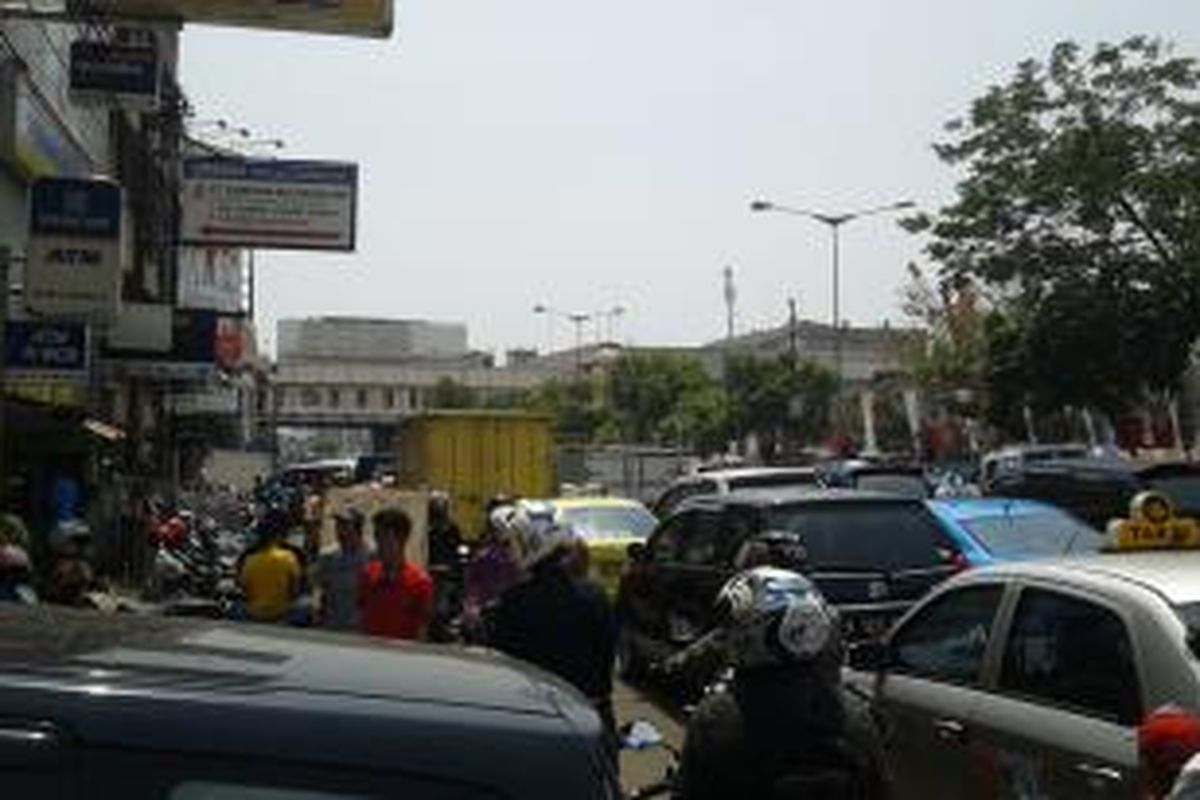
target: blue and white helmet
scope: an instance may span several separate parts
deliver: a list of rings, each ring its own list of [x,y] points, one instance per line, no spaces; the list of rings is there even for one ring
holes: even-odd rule
[[[840,648],[837,617],[811,581],[796,572],[772,567],[757,567],[740,573],[728,581],[718,595],[717,606],[721,622],[726,631],[730,659],[740,669],[809,662],[834,648]]]
[[[555,508],[546,502],[528,501],[519,504],[512,523],[519,564],[525,569],[531,569],[552,556],[564,552],[578,537],[576,532],[571,526],[561,524],[555,520]]]

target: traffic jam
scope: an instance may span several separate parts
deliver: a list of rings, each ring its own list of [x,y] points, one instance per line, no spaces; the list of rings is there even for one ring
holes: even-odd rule
[[[83,796],[276,797],[235,790],[266,776],[292,787],[278,797],[733,797],[736,791],[764,797],[1187,797],[1200,773],[1196,625],[1200,624],[1200,523],[1174,500],[1200,481],[1200,471],[1185,463],[1145,465],[1076,455],[1046,460],[1012,447],[984,485],[934,481],[911,465],[853,460],[789,467],[708,466],[677,477],[648,504],[570,485],[561,496],[513,496],[495,488],[519,475],[549,488],[551,475],[519,460],[498,463],[545,432],[521,416],[492,419],[488,472],[448,464],[478,420],[447,412],[423,420],[424,462],[356,477],[352,460],[303,463],[262,480],[248,493],[212,488],[176,505],[157,505],[147,532],[152,564],[142,592],[97,577],[92,570],[93,539],[85,523],[69,520],[54,531],[52,569],[39,574],[25,555],[29,534],[12,514],[5,518],[0,703],[5,713],[6,781],[19,797]],[[1100,503],[1082,503],[1071,482],[1093,485],[1098,472],[1112,479]],[[414,471],[448,488],[431,492],[402,488]],[[477,498],[481,527],[467,534],[467,497]],[[1127,504],[1126,514],[1096,526],[1116,497]]]

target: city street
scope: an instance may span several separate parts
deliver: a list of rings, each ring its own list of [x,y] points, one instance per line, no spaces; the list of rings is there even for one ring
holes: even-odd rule
[[[637,720],[645,720],[657,727],[668,743],[677,748],[683,744],[683,726],[667,711],[665,704],[646,692],[618,681],[614,688],[614,704],[618,725],[624,725]],[[620,761],[622,786],[628,792],[653,783],[662,778],[665,770],[672,760],[666,748],[655,748],[647,751],[634,752],[626,750],[622,751]]]

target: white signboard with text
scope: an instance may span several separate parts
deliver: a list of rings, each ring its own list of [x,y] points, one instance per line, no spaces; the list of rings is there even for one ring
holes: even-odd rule
[[[178,305],[182,308],[212,310],[229,314],[242,313],[247,289],[245,278],[244,250],[233,248],[203,248],[185,247],[180,250],[178,278]]]
[[[42,178],[34,182],[30,191],[30,234],[27,246],[25,301],[30,311],[40,315],[81,319],[103,325],[111,325],[117,316],[121,270],[121,223],[122,193],[119,185],[105,180]]]
[[[186,159],[183,166],[182,237],[184,244],[201,247],[289,249],[347,251],[355,250],[358,165],[333,162],[202,157]]]

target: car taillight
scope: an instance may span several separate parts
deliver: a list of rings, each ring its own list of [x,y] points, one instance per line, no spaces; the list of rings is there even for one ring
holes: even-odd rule
[[[1156,710],[1148,715],[1139,726],[1137,733],[1140,769],[1144,796],[1151,798],[1162,798],[1167,796],[1185,763],[1200,750],[1200,718],[1190,711],[1174,706],[1168,706]]]

